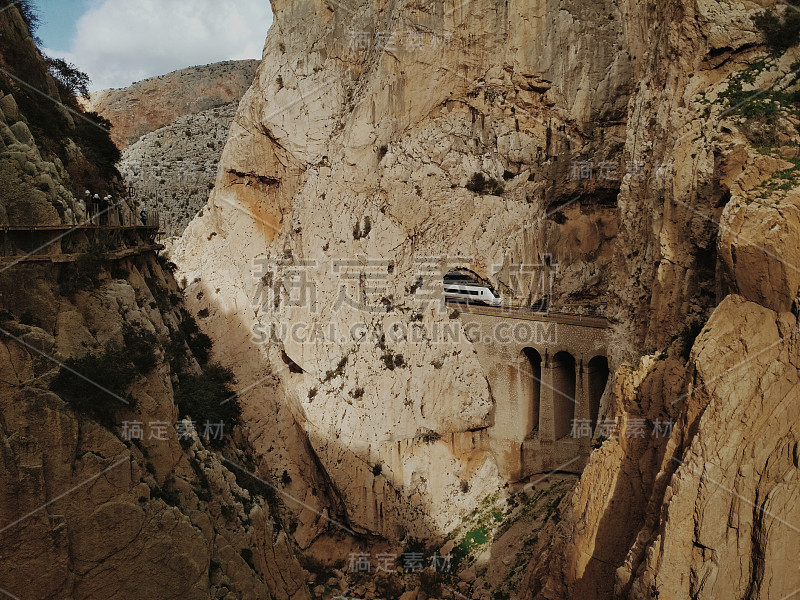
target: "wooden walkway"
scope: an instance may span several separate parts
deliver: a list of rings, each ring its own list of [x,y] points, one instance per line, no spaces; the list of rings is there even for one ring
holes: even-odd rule
[[[39,231],[70,231],[74,230],[109,231],[152,231],[156,235],[163,235],[164,231],[159,231],[159,225],[100,225],[89,223],[84,224],[71,225],[67,224],[43,225],[17,225],[13,226],[5,225],[0,225],[0,232],[13,232],[20,231],[24,232]]]
[[[85,253],[86,243],[96,242],[100,236],[112,248],[102,254],[108,260],[117,260],[153,251],[159,251],[165,247],[157,242],[157,237],[164,234],[160,229],[160,219],[157,213],[149,215],[146,224],[135,221],[132,217],[124,219],[127,224],[119,223],[119,215],[114,213],[109,223],[88,222],[77,224],[0,225],[0,265],[6,268],[21,263],[68,263],[77,261]]]
[[[19,263],[65,263],[76,262],[84,253],[58,253],[54,254],[37,254],[13,256],[0,257],[0,267],[12,265]],[[159,251],[165,248],[163,244],[148,244],[139,246],[106,252],[104,258],[108,260],[118,260],[152,251]]]

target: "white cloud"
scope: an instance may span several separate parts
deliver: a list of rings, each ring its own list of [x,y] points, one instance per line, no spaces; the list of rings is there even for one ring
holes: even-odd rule
[[[138,80],[191,66],[227,60],[261,57],[264,41],[272,19],[268,0],[97,0],[78,21],[76,35],[65,58],[74,63],[92,78],[92,91],[110,87],[125,87]],[[51,55],[60,56],[66,53],[54,51]]]

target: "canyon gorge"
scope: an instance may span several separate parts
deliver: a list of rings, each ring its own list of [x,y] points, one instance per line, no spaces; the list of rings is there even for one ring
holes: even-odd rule
[[[13,2],[0,15],[0,222],[5,250],[0,265],[0,497],[0,592],[16,598],[172,598],[559,599],[734,598],[786,600],[800,594],[800,420],[798,331],[800,279],[800,5],[770,1],[666,0],[536,1],[274,0],[262,61],[235,61],[188,69],[77,101],[43,58]],[[83,188],[120,197],[120,226],[93,227]],[[446,302],[443,295],[453,274],[499,296],[498,306]],[[124,215],[143,207],[164,216],[161,223],[126,227]]]

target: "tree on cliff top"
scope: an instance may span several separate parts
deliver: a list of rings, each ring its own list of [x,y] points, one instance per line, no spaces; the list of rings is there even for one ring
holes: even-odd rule
[[[782,52],[800,43],[800,9],[796,8],[800,5],[800,0],[787,0],[788,7],[783,14],[779,14],[770,9],[766,9],[753,17],[753,22],[763,33],[767,44],[774,50]]]

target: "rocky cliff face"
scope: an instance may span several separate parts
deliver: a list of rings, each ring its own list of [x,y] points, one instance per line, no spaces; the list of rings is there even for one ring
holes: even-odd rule
[[[92,95],[87,106],[112,122],[115,141],[123,152],[118,165],[133,200],[150,213],[159,212],[164,231],[171,236],[180,235],[188,223],[207,201],[209,191],[213,186],[219,159],[239,101],[253,80],[259,60],[230,61],[186,69],[140,82],[121,90],[105,90]]]
[[[523,299],[532,294],[524,285],[514,290],[508,272],[521,263],[540,266],[551,260],[559,264],[558,306],[588,311],[608,285],[616,220],[612,202],[620,181],[570,178],[573,160],[611,160],[625,143],[620,122],[631,83],[628,57],[612,50],[623,34],[621,23],[575,3],[570,17],[553,30],[544,4],[529,18],[530,8],[474,2],[465,7],[410,8],[397,3],[362,7],[355,12],[308,3],[274,6],[277,23],[267,41],[265,60],[234,121],[209,209],[191,227],[176,258],[189,282],[189,296],[202,295],[196,309],[210,311],[209,332],[230,348],[243,380],[257,382],[270,370],[280,388],[277,395],[255,387],[246,406],[260,452],[282,456],[291,474],[302,470],[292,461],[298,441],[262,425],[275,413],[300,424],[300,440],[306,440],[343,501],[353,527],[395,538],[441,536],[480,500],[500,484],[488,439],[494,416],[491,393],[470,342],[462,334],[458,343],[392,341],[387,334],[392,327],[435,329],[450,324],[450,314],[423,298],[446,265],[467,267]],[[325,330],[332,321],[343,340],[290,339],[260,345],[252,330],[266,331],[278,323],[304,323],[310,331]],[[281,302],[281,285],[300,268],[314,287],[315,303]],[[555,49],[568,41],[573,50],[567,55]],[[427,290],[412,294],[421,275]],[[609,45],[597,54],[597,36]],[[252,273],[259,258],[266,272]]]
[[[519,592],[524,597],[781,597],[799,587],[798,571],[781,549],[796,547],[796,437],[795,274],[791,261],[796,243],[793,149],[799,141],[791,78],[796,49],[770,55],[751,18],[761,6],[710,1],[521,3],[486,0],[432,4],[276,2],[263,64],[234,121],[208,208],[186,230],[177,257],[195,312],[210,316],[206,325],[248,387],[243,402],[255,451],[292,475],[294,493],[315,507],[337,511],[353,529],[395,538],[444,535],[482,497],[502,485],[492,456],[493,396],[467,336],[441,343],[425,335],[412,341],[390,336],[394,330],[429,332],[455,319],[417,293],[451,267],[467,267],[515,298],[533,300],[536,292],[512,275],[517,266],[559,265],[550,305],[567,312],[604,312],[612,318],[615,343],[609,358],[616,375],[604,398],[600,418],[620,420],[622,433],[598,444],[577,488],[559,506],[560,519],[539,537],[531,567]],[[647,427],[676,423],[663,436],[627,436],[635,419]],[[265,336],[280,324],[301,324],[315,335]],[[301,515],[300,538],[305,545],[321,528]],[[312,495],[300,480],[328,481],[328,496]]]
[[[123,151],[119,167],[134,200],[149,212],[158,211],[164,232],[170,236],[178,236],[206,203],[210,192],[213,188],[219,161],[238,103],[234,102],[195,114],[181,116],[173,123],[145,135]]]
[[[695,5],[663,2],[647,16],[632,6],[628,15],[639,23],[645,44],[637,78],[641,82],[632,100],[626,157],[674,162],[674,179],[651,188],[625,182],[618,200],[625,213],[617,289],[631,296],[630,304],[619,303],[619,333],[659,350],[618,370],[607,409],[621,424],[620,434],[595,452],[573,496],[561,505],[562,521],[543,537],[524,586],[526,598],[597,597],[785,598],[797,592],[800,582],[796,563],[785,553],[797,544],[796,430],[795,403],[797,368],[794,263],[798,126],[796,106],[774,90],[792,90],[798,50],[767,53],[751,20],[759,6],[702,2]],[[671,437],[642,439],[632,432],[644,418],[649,431],[655,423],[676,422]],[[675,318],[698,319],[698,324],[670,337]],[[705,307],[714,295],[720,301],[703,328]]]
[[[255,468],[246,445],[233,446],[234,430],[209,432],[200,418],[198,398],[219,396],[206,344],[185,310],[169,264],[149,251],[118,260],[106,253],[120,237],[76,229],[39,248],[36,262],[25,259],[36,232],[5,232],[0,270],[0,516],[0,590],[10,597],[65,598],[157,597],[162,598],[309,598],[307,579],[280,519],[280,507],[272,488],[246,474]],[[84,219],[83,207],[73,192],[91,180],[116,193],[120,184],[114,166],[103,163],[111,140],[51,78],[18,10],[9,4],[0,13],[0,56],[3,66],[0,123],[0,170],[3,186],[0,210],[3,226],[71,226]],[[41,91],[32,103],[29,85]],[[217,383],[228,378],[217,370]],[[194,428],[184,416],[198,419]]]

